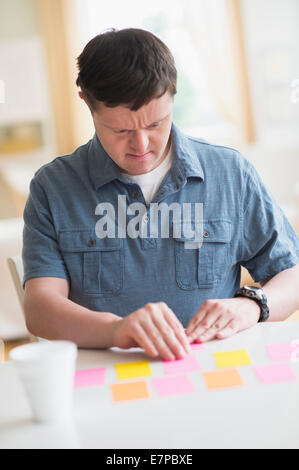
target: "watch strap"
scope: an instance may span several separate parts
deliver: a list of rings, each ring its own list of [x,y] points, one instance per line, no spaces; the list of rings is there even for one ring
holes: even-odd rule
[[[262,322],[266,321],[269,317],[269,309],[267,303],[267,298],[264,292],[261,288],[254,286],[242,286],[244,287],[239,288],[235,294],[235,297],[245,297],[253,300],[259,305],[260,309],[260,316],[258,322]]]

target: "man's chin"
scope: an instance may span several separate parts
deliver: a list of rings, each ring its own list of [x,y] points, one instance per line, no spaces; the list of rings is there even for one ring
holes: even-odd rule
[[[144,174],[149,172],[156,168],[159,164],[160,163],[152,162],[147,162],[135,161],[137,162],[133,165],[123,165],[124,169],[120,170],[124,173],[131,175],[135,175]]]

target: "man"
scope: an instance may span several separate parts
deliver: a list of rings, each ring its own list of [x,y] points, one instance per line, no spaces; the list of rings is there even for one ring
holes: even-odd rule
[[[190,342],[226,337],[266,320],[282,320],[299,308],[299,247],[297,235],[249,162],[236,151],[183,135],[172,122],[173,99],[176,92],[176,71],[172,55],[164,43],[149,32],[136,29],[113,30],[97,36],[87,44],[78,59],[80,96],[90,109],[96,132],[92,140],[70,155],[59,157],[41,168],[34,176],[24,214],[24,246],[23,251],[25,295],[24,307],[28,329],[35,335],[51,339],[63,338],[72,340],[82,347],[108,348],[114,346],[125,348],[141,346],[150,357],[159,356],[166,360],[181,358],[188,354]],[[250,287],[240,291],[240,265],[247,267],[255,280],[263,285],[263,292]],[[154,215],[158,205],[159,225]],[[164,216],[167,211],[167,225]]]

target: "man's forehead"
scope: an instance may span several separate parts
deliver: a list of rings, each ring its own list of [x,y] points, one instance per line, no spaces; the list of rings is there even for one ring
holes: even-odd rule
[[[132,128],[140,126],[147,127],[162,121],[168,117],[172,110],[172,105],[173,101],[171,96],[161,96],[163,97],[153,99],[147,104],[135,111],[133,111],[126,105],[121,105],[114,107],[107,107],[100,101],[95,112],[96,117],[99,122],[104,125],[115,129],[120,128]]]

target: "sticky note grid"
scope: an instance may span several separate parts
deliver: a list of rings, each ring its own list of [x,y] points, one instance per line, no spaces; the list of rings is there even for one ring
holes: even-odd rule
[[[208,391],[242,387],[246,385],[242,376],[242,367],[251,365],[256,377],[256,383],[263,385],[298,380],[291,366],[285,361],[291,361],[294,356],[294,342],[290,343],[270,344],[264,346],[267,354],[269,363],[260,364],[253,364],[249,354],[245,348],[233,350],[210,352],[214,359],[215,369],[211,370],[203,370],[195,351],[203,349],[204,345],[200,343],[191,345],[191,353],[184,358],[171,361],[161,361],[160,377],[153,377],[153,371],[149,360],[143,360],[114,364],[114,369],[117,382],[109,385],[112,399],[114,403],[148,399],[152,396],[161,397],[184,394],[196,393],[198,390],[195,377],[199,374],[204,384],[204,389]],[[74,384],[75,388],[95,385],[104,385],[106,378],[106,367],[97,367],[99,368],[76,370]],[[295,343],[296,351],[298,350],[299,344]],[[273,361],[281,361],[276,363]]]

